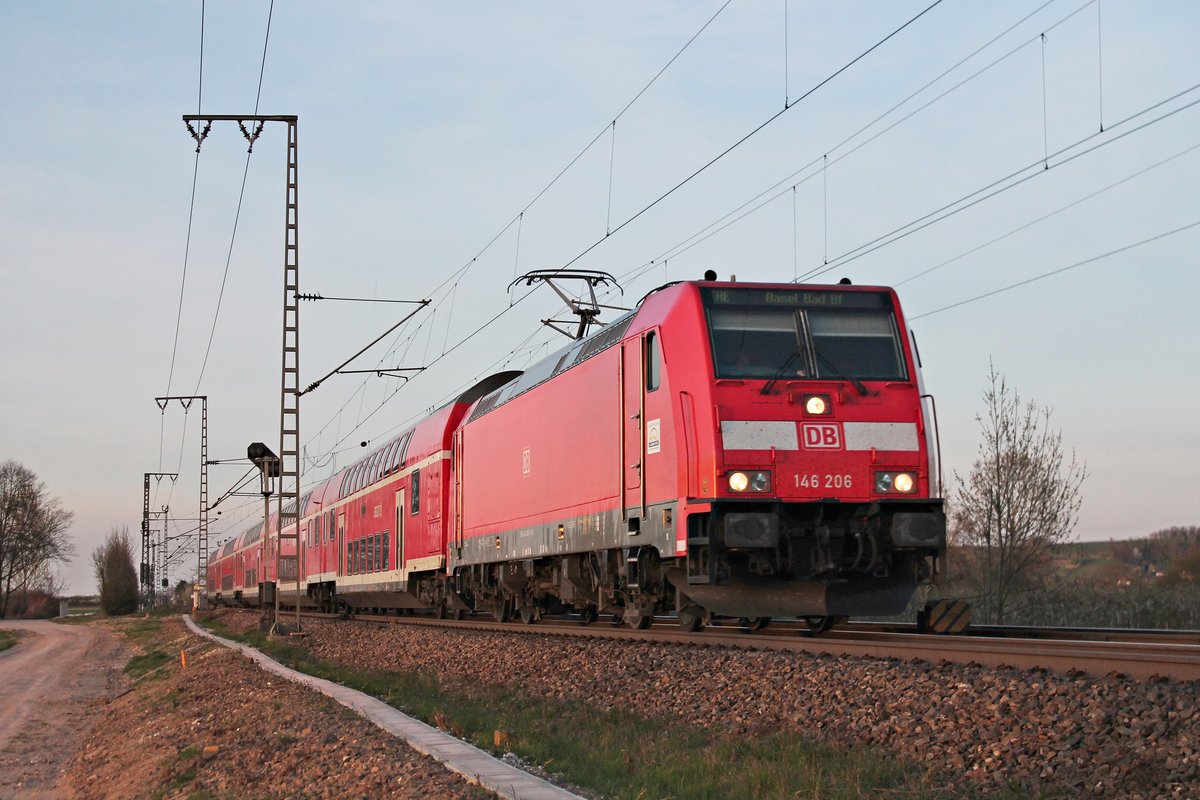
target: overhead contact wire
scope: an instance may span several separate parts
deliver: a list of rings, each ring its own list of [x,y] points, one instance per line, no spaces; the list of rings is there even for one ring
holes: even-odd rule
[[[232,257],[248,174],[251,153],[248,151],[240,189],[232,231],[217,302],[201,368],[192,394],[199,394],[200,388],[207,365],[215,335]],[[271,22],[273,11],[274,0],[271,0],[257,86],[254,114],[257,115],[260,101]],[[185,413],[178,471],[182,468],[183,444],[186,439],[188,417]],[[174,481],[168,496],[168,505],[173,497]],[[190,242],[191,215],[189,213],[189,240]],[[195,175],[193,181],[193,199],[195,188]],[[203,40],[203,19],[202,21],[202,42]],[[182,308],[182,290],[180,304]],[[195,156],[198,164],[199,155]]]
[[[906,29],[944,1],[936,0],[934,2],[884,37],[802,94],[793,102],[769,117],[692,173],[680,181],[616,227],[610,233],[615,234],[639,218],[676,192],[780,118],[785,113],[810,96]],[[590,245],[555,271],[561,272],[582,258],[606,240],[608,235]]]
[[[522,208],[519,213],[506,224],[465,264],[449,276],[435,288],[434,293],[458,279],[510,228],[517,223],[519,218],[534,205],[608,132],[611,124],[620,119],[715,20],[733,0],[727,0],[700,28],[634,96],[607,124]]]
[[[1200,142],[1189,147],[1106,186],[1034,219],[955,256],[892,284],[895,288],[929,274],[965,257],[980,251],[1009,237],[1082,204],[1171,162],[1200,148]]]
[[[451,284],[460,281],[464,275],[514,224],[520,225],[523,221],[523,215],[567,173],[652,86],[730,4],[733,0],[727,0],[717,10],[668,61],[584,147],[521,209],[519,213],[499,230],[472,258],[435,288],[431,294],[435,294]],[[453,351],[504,315],[507,311],[525,299],[526,295],[510,303],[509,307],[478,328],[439,357],[425,366],[430,366]],[[350,435],[367,420],[361,420],[346,436]],[[431,313],[435,313],[440,302],[431,309]],[[517,258],[519,258],[519,232]],[[514,259],[514,271],[518,264]],[[327,453],[316,457],[322,459]],[[345,440],[343,436],[338,443]]]
[[[647,212],[768,126],[793,107],[814,93],[910,26],[944,1],[936,0],[934,2],[805,92],[785,108],[771,116],[677,184],[615,228],[611,233],[616,233]],[[527,293],[481,325],[426,366],[430,366],[451,353],[488,327],[526,298]],[[608,238],[609,234],[595,242],[556,271],[560,272],[570,266]],[[360,420],[356,426],[336,443],[336,447],[376,413],[382,405]]]
[[[173,376],[178,350],[178,345],[190,252],[190,242],[194,219],[195,202],[198,179],[199,151],[195,156],[190,197],[181,282],[167,388],[165,395],[170,396],[173,383]],[[205,14],[205,0],[201,0],[201,7],[197,108],[197,114],[202,113],[204,54]],[[160,433],[158,469],[161,473],[165,432],[165,411],[160,417]]]
[[[658,260],[679,255],[775,200],[781,195],[773,196],[743,214],[738,214],[768,194],[823,160],[822,156],[814,159],[670,248],[654,259],[624,273],[620,277],[639,276],[646,270],[653,267]],[[828,153],[834,153],[954,71],[1057,0],[1048,0],[1020,19],[930,80],[831,148]],[[1009,58],[1034,41],[1035,37],[1014,48],[974,73],[835,158],[833,163],[838,163],[914,116],[920,113]],[[1088,7],[1095,0],[1090,0],[1046,29],[1051,31]],[[795,183],[792,188],[815,177],[815,172]]]
[[[1075,269],[1181,233],[1200,226],[1200,219],[1193,222],[1147,238],[1065,266],[1032,277],[934,310],[910,317],[910,322],[968,304]]]
[[[805,279],[817,276],[876,251],[882,247],[895,242],[1047,173],[1047,169],[1032,171],[1043,161],[1039,159],[912,221],[838,256],[832,263],[815,267],[800,277]],[[1176,115],[1200,103],[1197,99],[1163,114],[1138,126],[1064,158],[1049,168],[1053,169],[1062,166]],[[1110,127],[1105,133],[1200,88],[1199,83],[1166,99],[1141,110]],[[1073,150],[1102,134],[1096,131],[1051,154],[1052,158]]]
[[[193,394],[198,394],[211,352],[228,277],[242,208],[252,152],[252,147],[247,154],[237,202],[234,221],[212,324],[200,372],[198,376]],[[262,88],[265,72],[265,67],[273,10],[274,0],[271,0],[268,16],[256,93],[255,105],[253,114],[257,116],[259,108]]]

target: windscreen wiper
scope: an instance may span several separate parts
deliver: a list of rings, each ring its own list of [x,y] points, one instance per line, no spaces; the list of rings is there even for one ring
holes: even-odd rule
[[[864,397],[868,396],[869,392],[865,385],[858,379],[847,375],[842,371],[826,357],[818,351],[816,353],[818,360],[824,363],[834,374],[834,376],[851,382],[860,395]]]
[[[803,346],[797,346],[788,357],[761,389],[760,394],[765,395],[770,394],[774,386],[779,380],[787,369],[795,362],[797,358],[805,353],[806,348]]]

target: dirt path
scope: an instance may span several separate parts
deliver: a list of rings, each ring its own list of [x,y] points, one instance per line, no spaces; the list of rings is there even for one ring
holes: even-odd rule
[[[56,788],[62,770],[71,763],[96,710],[96,701],[115,693],[122,680],[120,670],[128,655],[119,638],[98,626],[57,624],[46,621],[8,621],[0,621],[0,630],[19,631],[18,645],[0,653],[0,770],[0,797],[51,798],[62,796]]]

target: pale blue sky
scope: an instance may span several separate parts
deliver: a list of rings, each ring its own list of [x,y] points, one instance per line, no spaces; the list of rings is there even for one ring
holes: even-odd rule
[[[299,115],[301,271],[304,292],[441,301],[362,363],[426,364],[507,306],[514,271],[560,266],[919,11],[925,2],[787,3],[786,59],[783,2],[733,1],[616,124],[547,193],[514,226],[517,213],[596,136],[721,6],[721,2],[515,3],[314,3],[279,1],[274,10],[259,112]],[[1200,107],[1183,108],[1200,98],[1200,6],[1190,2],[974,2],[947,0],[575,264],[621,275],[628,305],[662,282],[717,272],[744,280],[789,280],[829,261],[834,269],[817,281],[897,284],[910,318],[1200,221]],[[0,325],[5,370],[0,385],[0,454],[33,468],[76,515],[72,587],[89,590],[88,555],[111,525],[140,529],[142,473],[179,470],[180,482],[153,499],[184,519],[197,510],[198,415],[160,414],[152,398],[167,391],[188,224],[194,149],[179,116],[198,110],[200,2],[7,2],[0,9]],[[1011,291],[914,320],[929,389],[937,396],[947,476],[970,469],[989,358],[1023,396],[1054,408],[1053,421],[1090,471],[1078,533],[1082,539],[1121,538],[1200,521],[1192,463],[1200,452],[1196,258],[1200,228],[1192,228]],[[252,157],[220,318],[199,392],[210,396],[210,457],[238,458],[251,440],[277,441],[284,128],[268,126]],[[564,342],[536,329],[557,307],[548,293],[529,298],[397,393],[395,381],[337,376],[302,401],[302,429],[319,478],[361,454],[357,441],[381,438],[508,358],[518,368]],[[235,125],[216,125],[201,153],[173,394],[195,392],[232,234],[246,150]],[[203,112],[253,112],[269,2],[210,2],[205,15]],[[341,306],[303,305],[302,381],[317,378],[398,319],[396,306]],[[1066,148],[1023,184],[849,262],[847,253]],[[778,182],[779,198],[685,251],[678,245]],[[233,497],[212,526],[213,542],[252,523],[257,501]],[[847,138],[995,38],[995,42],[845,145]],[[209,485],[214,498],[242,475],[239,467],[213,467]],[[479,256],[450,295],[442,281]],[[828,170],[794,172],[828,154]],[[1097,196],[1006,236],[1097,191]]]

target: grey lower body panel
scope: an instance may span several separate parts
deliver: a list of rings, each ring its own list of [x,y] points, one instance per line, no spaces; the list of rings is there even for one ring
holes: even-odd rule
[[[668,571],[667,576],[680,592],[712,613],[734,617],[793,617],[816,616],[885,615],[903,613],[918,584],[914,581],[903,578],[868,578],[827,582],[812,580],[785,580],[763,576],[740,576],[719,585],[688,585],[685,569],[675,568]]]
[[[352,608],[423,608],[428,607],[408,590],[409,581],[387,581],[368,584],[339,586],[337,598]]]
[[[629,509],[625,519],[618,510],[580,516],[498,533],[467,538],[457,547],[453,542],[450,548],[450,565],[454,567],[519,561],[585,552],[595,552],[623,548],[654,547],[663,559],[676,555],[676,509],[679,502],[675,500],[648,506],[643,517],[638,509]]]

